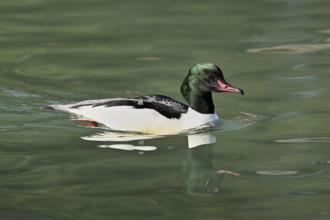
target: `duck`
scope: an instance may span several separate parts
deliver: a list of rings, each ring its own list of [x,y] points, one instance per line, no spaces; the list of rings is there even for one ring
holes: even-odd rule
[[[212,93],[219,93],[232,92],[244,95],[244,91],[227,83],[223,75],[222,71],[217,65],[209,63],[199,63],[190,68],[182,83],[180,90],[183,97],[187,104],[182,103],[164,95],[147,95],[130,98],[116,98],[92,100],[86,100],[71,104],[63,104],[49,105],[45,107],[47,109],[68,112],[88,121],[93,125],[103,124],[107,128],[117,131],[130,132],[135,132],[147,134],[172,134],[184,132],[206,125],[219,120],[219,116],[216,114],[212,97]]]

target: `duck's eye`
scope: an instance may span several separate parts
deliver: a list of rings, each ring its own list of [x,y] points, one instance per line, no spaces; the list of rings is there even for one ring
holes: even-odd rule
[[[208,83],[213,82],[214,81],[214,77],[213,76],[209,76],[204,80]]]

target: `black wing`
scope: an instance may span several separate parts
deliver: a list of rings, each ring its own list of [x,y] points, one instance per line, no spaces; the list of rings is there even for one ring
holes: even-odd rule
[[[132,98],[125,98],[121,99],[117,98],[107,100],[107,101],[96,103],[87,103],[74,105],[70,108],[78,108],[84,106],[98,107],[99,106],[111,107],[118,106],[131,106],[137,109],[141,109],[145,108],[152,109],[158,112],[162,115],[168,118],[174,118],[179,119],[182,113],[186,113],[188,110],[188,106],[169,97],[161,95],[148,95]]]

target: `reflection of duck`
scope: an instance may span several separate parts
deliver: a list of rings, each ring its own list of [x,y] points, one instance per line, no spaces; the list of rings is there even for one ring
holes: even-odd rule
[[[158,149],[156,146],[144,146],[144,140],[148,140],[153,139],[162,138],[165,136],[151,135],[145,135],[135,134],[123,133],[109,132],[105,132],[89,136],[82,137],[82,139],[92,141],[96,141],[105,142],[103,141],[112,142],[116,142],[111,144],[105,145],[99,145],[99,147],[104,148],[109,148],[125,150],[149,151]],[[188,147],[193,148],[204,145],[211,144],[216,142],[216,138],[214,135],[201,133],[199,134],[188,134]],[[130,142],[133,141],[139,141],[140,145],[136,145],[124,143],[125,142]]]
[[[206,133],[198,133],[196,134],[188,134],[188,148],[185,149],[183,160],[183,170],[186,176],[186,192],[190,194],[215,194],[220,192],[220,186],[225,174],[229,174],[237,176],[240,174],[231,171],[223,170],[218,170],[213,168],[212,159],[212,144],[216,142],[216,136]],[[109,148],[119,150],[138,151],[139,153],[157,150],[158,146],[153,146],[144,142],[153,139],[168,139],[172,137],[180,137],[178,136],[169,136],[147,135],[132,134],[126,133],[107,132],[86,137],[82,137],[84,140],[105,142],[111,142],[113,143],[99,145],[100,148]],[[164,140],[159,142],[164,143],[169,142]],[[134,141],[138,141],[136,144],[130,143]]]
[[[194,148],[186,151],[183,161],[183,170],[186,175],[186,189],[187,193],[194,194],[215,194],[220,192],[220,184],[224,177],[224,174],[229,174],[237,176],[240,174],[231,171],[225,170],[218,170],[213,168],[212,159],[212,145],[209,145],[201,147],[197,147],[197,146],[215,143],[216,141],[216,137],[212,135],[208,134],[196,134],[194,135],[188,135],[188,144],[189,148]]]
[[[186,151],[183,161],[183,170],[186,175],[186,189],[187,193],[194,194],[213,194],[219,192],[220,184],[223,178],[223,175],[219,175],[213,167],[212,160],[212,146],[203,146],[205,147],[195,148]]]
[[[120,98],[82,101],[74,104],[60,105],[52,105],[45,107],[48,109],[58,110],[73,113],[89,120],[101,123],[114,130],[140,132],[154,134],[165,134],[176,133],[203,125],[220,119],[215,112],[211,92],[237,92],[243,94],[243,90],[234,87],[227,83],[224,78],[221,69],[217,66],[213,64],[197,64],[189,70],[188,74],[181,85],[181,92],[185,100],[188,102],[189,106],[162,95],[150,95],[133,98]]]

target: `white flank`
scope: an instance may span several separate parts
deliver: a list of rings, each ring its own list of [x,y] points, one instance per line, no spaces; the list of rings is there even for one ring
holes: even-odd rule
[[[70,108],[73,106],[84,104],[94,104],[104,102],[111,99],[105,99],[101,100],[90,100],[73,104],[65,105],[51,105],[54,109],[73,113],[86,119],[100,123],[114,130],[123,131],[141,132],[149,134],[173,134],[198,127],[219,119],[218,115],[216,113],[212,114],[201,114],[190,108],[189,108],[187,113],[183,114],[180,119],[170,119],[164,116],[152,109],[145,108],[139,109],[129,106],[121,106],[107,107],[102,105],[94,107],[90,106],[83,106],[76,108]]]

